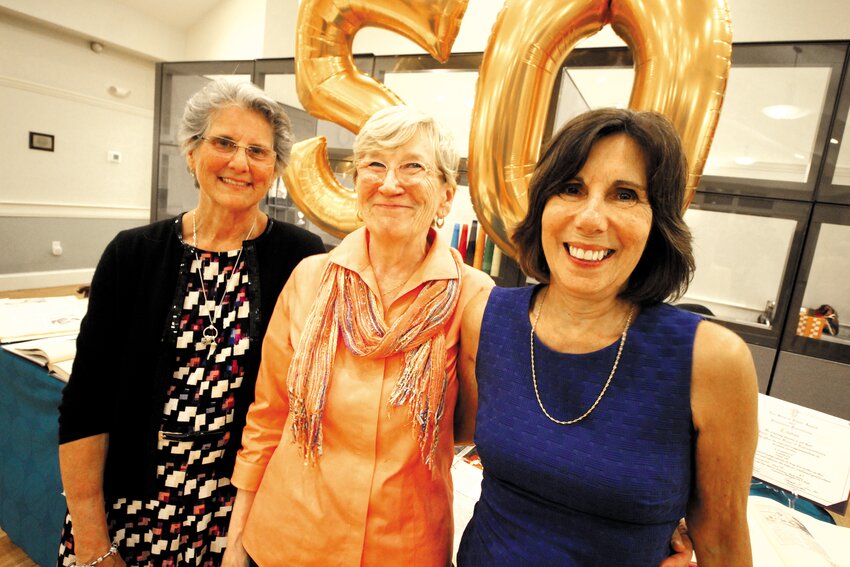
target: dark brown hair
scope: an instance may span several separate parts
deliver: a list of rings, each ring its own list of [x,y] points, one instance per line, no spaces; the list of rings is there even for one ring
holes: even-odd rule
[[[628,135],[643,151],[646,162],[647,193],[652,212],[652,224],[645,249],[620,297],[641,304],[655,303],[681,296],[692,278],[695,265],[691,245],[692,236],[682,216],[687,175],[687,162],[679,136],[667,118],[655,112],[605,108],[586,112],[572,119],[554,136],[545,149],[530,180],[528,212],[511,236],[518,249],[520,265],[526,274],[548,284],[550,272],[541,244],[541,220],[544,208],[549,199],[561,192],[563,184],[575,178],[587,159],[593,145],[602,138],[621,133]]]

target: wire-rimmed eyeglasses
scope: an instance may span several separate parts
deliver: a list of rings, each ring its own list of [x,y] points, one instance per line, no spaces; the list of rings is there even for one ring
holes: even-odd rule
[[[382,183],[391,169],[397,181],[402,184],[411,184],[420,182],[426,178],[428,174],[437,171],[436,169],[428,166],[420,162],[412,161],[404,162],[397,164],[391,168],[384,163],[376,160],[362,160],[357,163],[356,167],[358,178],[365,183]]]
[[[203,140],[209,143],[212,149],[223,156],[232,157],[240,148],[244,150],[248,159],[255,162],[266,165],[274,162],[276,158],[276,152],[270,148],[258,145],[251,145],[243,146],[226,137],[212,136],[204,137],[199,135],[199,139]]]

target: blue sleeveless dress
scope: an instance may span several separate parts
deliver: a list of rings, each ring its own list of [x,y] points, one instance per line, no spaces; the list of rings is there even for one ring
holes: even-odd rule
[[[690,393],[693,341],[700,317],[663,303],[643,309],[632,323],[616,374],[600,403],[588,417],[572,425],[556,425],[542,413],[535,396],[530,368],[529,336],[531,329],[528,313],[534,287],[504,289],[494,288],[484,312],[477,359],[479,395],[475,440],[484,469],[481,497],[461,540],[458,556],[458,566],[623,566],[654,567],[670,554],[669,541],[679,519],[684,516],[692,484],[694,434],[690,406]],[[580,416],[591,406],[604,385],[614,361],[620,341],[596,352],[578,355],[555,352],[535,338],[535,364],[539,393],[549,414],[563,421]]]

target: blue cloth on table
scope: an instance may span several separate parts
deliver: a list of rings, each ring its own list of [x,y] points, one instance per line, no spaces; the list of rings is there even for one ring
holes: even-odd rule
[[[14,543],[26,552],[32,560],[41,565],[55,565],[58,546],[66,506],[62,491],[58,457],[58,406],[64,384],[38,365],[0,349],[0,468],[0,526]]]
[[[793,493],[757,479],[753,478],[751,482],[750,493],[752,495],[767,497],[789,507],[804,513],[819,520],[827,522],[831,524],[835,524],[835,520],[823,507]]]

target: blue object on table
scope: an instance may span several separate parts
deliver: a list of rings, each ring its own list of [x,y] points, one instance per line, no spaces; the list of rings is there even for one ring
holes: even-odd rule
[[[0,348],[0,456],[0,526],[14,543],[26,552],[32,560],[42,566],[55,565],[66,506],[62,490],[58,458],[58,408],[64,383],[48,374],[46,369]]]
[[[782,489],[753,477],[751,481],[750,494],[753,495],[766,497],[776,501],[788,507],[804,513],[819,520],[832,524],[836,524],[831,515],[822,507],[787,490]]]

